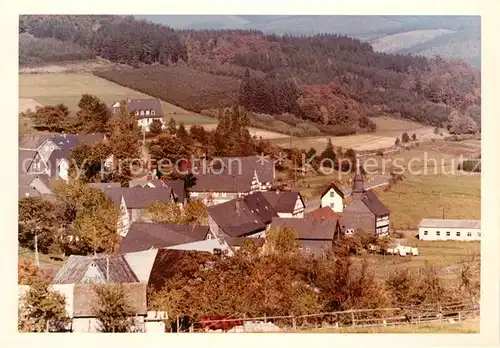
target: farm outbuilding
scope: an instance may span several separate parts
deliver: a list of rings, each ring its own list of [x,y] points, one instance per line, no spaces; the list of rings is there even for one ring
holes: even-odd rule
[[[419,225],[419,240],[449,240],[468,241],[481,240],[481,235],[480,220],[462,220],[440,219],[422,219]]]

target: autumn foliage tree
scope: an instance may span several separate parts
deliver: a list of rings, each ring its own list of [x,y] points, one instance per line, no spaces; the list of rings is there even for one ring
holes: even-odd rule
[[[54,204],[40,197],[27,197],[20,200],[18,204],[19,216],[18,220],[19,228],[18,240],[20,245],[35,250],[35,237],[36,235],[38,251],[46,253],[49,252],[53,245],[59,243],[58,222],[58,218],[56,214],[56,209]]]
[[[77,180],[71,180],[67,183],[60,183],[54,187],[54,193],[61,205],[61,214],[67,225],[69,225],[68,231],[79,239],[73,241],[71,247],[73,251],[82,254],[104,252],[113,252],[117,245],[118,241],[118,235],[117,231],[119,228],[118,209],[108,196],[101,190],[92,188]]]
[[[111,112],[107,105],[97,97],[89,94],[83,94],[78,104],[77,120],[79,128],[85,133],[100,132],[105,132],[109,118],[111,117]]]
[[[134,313],[130,304],[130,299],[127,297],[121,284],[108,284],[102,285],[93,285],[93,290],[98,301],[92,305],[94,314],[99,323],[99,331],[107,333],[121,333],[130,332],[135,324],[134,317],[135,313]]]
[[[70,113],[68,107],[62,104],[59,104],[54,106],[49,106],[37,107],[35,111],[30,113],[28,116],[32,119],[36,127],[41,130],[46,130],[52,132],[59,132],[65,129],[65,124],[68,124],[68,117]]]
[[[37,332],[60,331],[64,331],[65,324],[69,321],[65,306],[65,296],[57,291],[51,289],[50,284],[47,280],[39,277],[34,277],[30,282],[28,290],[22,294],[19,300],[18,325],[18,330],[24,332]]]

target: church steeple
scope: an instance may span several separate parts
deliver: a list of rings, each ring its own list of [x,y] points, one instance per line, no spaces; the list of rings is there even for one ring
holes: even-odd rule
[[[355,198],[364,192],[364,181],[363,177],[361,173],[361,167],[359,157],[357,154],[356,159],[356,173],[354,179],[353,194],[354,198]]]

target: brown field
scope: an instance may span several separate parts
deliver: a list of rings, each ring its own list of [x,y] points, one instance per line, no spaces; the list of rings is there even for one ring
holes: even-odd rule
[[[42,105],[50,105],[62,103],[68,106],[71,110],[75,111],[79,100],[82,94],[87,93],[95,95],[105,102],[109,104],[128,97],[137,98],[149,98],[147,95],[125,87],[116,84],[88,73],[76,73],[59,72],[55,73],[37,73],[19,74],[19,95],[20,99],[30,99]],[[164,114],[167,119],[173,118],[177,121],[181,121],[187,124],[198,124],[202,123],[206,124],[215,123],[215,120],[183,109],[169,103],[162,102]]]
[[[403,132],[407,132],[411,138],[414,132],[417,137],[417,141],[424,141],[436,138],[441,138],[440,134],[435,136],[433,127],[427,127],[414,122],[386,117],[375,117],[371,118],[377,125],[377,131],[374,133],[358,134],[346,136],[334,136],[330,137],[334,146],[339,146],[345,148],[352,148],[358,151],[367,151],[390,148],[394,145],[396,138],[400,138]],[[308,149],[312,147],[321,152],[325,147],[327,142],[328,136],[320,136],[318,137],[292,138],[292,146],[302,149]],[[290,143],[284,140],[278,139],[273,142],[285,147],[289,147]],[[442,131],[444,136],[447,132]]]

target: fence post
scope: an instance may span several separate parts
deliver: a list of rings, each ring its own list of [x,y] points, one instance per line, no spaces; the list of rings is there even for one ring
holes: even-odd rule
[[[292,322],[293,330],[296,330],[296,319],[294,315],[293,314],[292,312]]]
[[[351,312],[352,326],[353,328],[355,325],[355,319],[354,312]]]
[[[461,321],[461,313],[459,310],[458,315],[458,321]]]
[[[440,324],[442,321],[442,313],[441,315],[442,309],[441,304],[439,300],[438,305],[439,320]]]
[[[179,333],[179,317],[177,314],[176,321],[176,332]]]
[[[243,316],[243,332],[246,332],[246,319],[245,321],[246,317],[246,313],[244,313]]]

